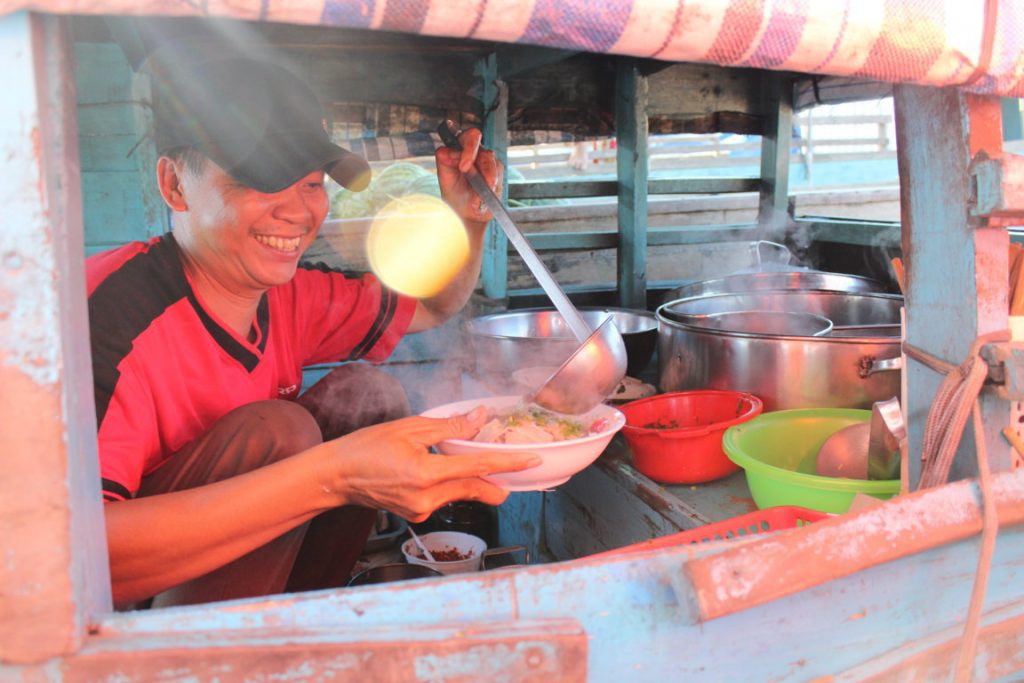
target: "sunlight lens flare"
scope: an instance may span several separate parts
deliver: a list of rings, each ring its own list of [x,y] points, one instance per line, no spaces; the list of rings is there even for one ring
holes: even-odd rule
[[[372,271],[391,289],[415,298],[429,298],[441,292],[463,269],[469,258],[469,242],[462,222],[453,209],[440,199],[426,195],[412,195],[393,199],[373,218],[367,238],[367,254]]]

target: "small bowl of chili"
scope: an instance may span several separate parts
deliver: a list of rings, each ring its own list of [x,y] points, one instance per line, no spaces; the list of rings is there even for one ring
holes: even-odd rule
[[[446,575],[479,571],[487,546],[484,540],[474,535],[461,532],[445,531],[438,531],[421,535],[420,539],[433,557],[435,561],[428,560],[411,538],[402,544],[402,551],[408,563],[425,566]]]

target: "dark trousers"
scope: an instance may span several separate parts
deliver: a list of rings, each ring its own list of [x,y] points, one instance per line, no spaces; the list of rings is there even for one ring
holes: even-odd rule
[[[270,400],[242,406],[219,419],[208,431],[176,454],[170,461],[143,479],[138,497],[192,488],[238,475],[288,457],[324,441],[337,438],[363,427],[407,416],[411,410],[404,392],[397,380],[370,365],[354,364],[336,368],[302,395],[297,402]],[[357,506],[343,506],[323,513],[265,545],[216,570],[161,593],[153,598],[153,606],[192,604],[263,595],[344,586],[373,526],[377,511]]]

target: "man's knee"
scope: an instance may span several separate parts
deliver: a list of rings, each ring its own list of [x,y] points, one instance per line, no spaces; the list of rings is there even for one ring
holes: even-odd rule
[[[321,428],[325,439],[332,439],[370,425],[389,421],[408,416],[411,411],[407,396],[400,382],[381,369],[365,364],[347,364],[334,369],[301,396],[298,402],[308,408]]]
[[[321,432],[314,418],[306,408],[291,401],[277,400],[266,400],[252,403],[240,408],[245,425],[244,429],[251,430],[249,438],[264,443],[272,459],[281,459],[313,447],[323,441]]]
[[[196,487],[239,475],[297,454],[322,442],[320,430],[312,416],[301,406],[282,400],[259,401],[242,406],[221,417],[210,429],[178,452],[167,462],[143,479],[138,495],[143,496]]]

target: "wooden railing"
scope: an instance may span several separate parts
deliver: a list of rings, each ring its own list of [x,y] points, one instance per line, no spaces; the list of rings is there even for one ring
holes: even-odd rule
[[[816,161],[825,162],[844,160],[886,159],[895,157],[892,116],[886,114],[823,116],[805,112],[794,118],[798,133],[793,138],[792,152],[795,159],[809,167]],[[649,141],[650,170],[654,171],[730,167],[757,166],[761,145],[759,137],[721,134],[653,135]],[[510,148],[509,153],[509,166],[519,171],[528,181],[571,176],[606,175],[615,173],[616,151],[612,138],[574,143],[553,143]]]

